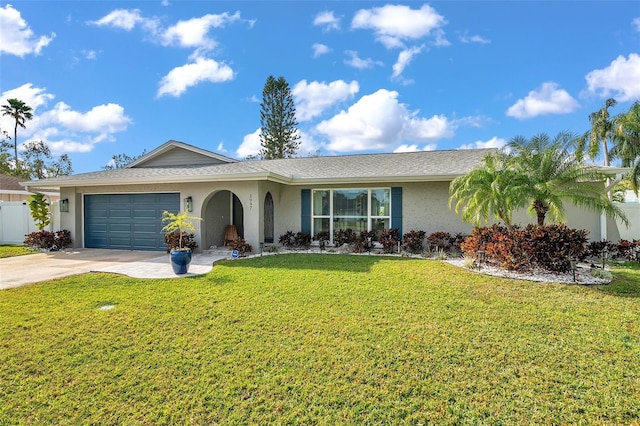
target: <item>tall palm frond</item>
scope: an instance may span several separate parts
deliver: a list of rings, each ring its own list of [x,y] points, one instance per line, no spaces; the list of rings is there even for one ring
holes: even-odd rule
[[[4,116],[10,116],[15,120],[14,131],[14,156],[16,169],[18,169],[17,139],[17,127],[26,128],[25,121],[33,119],[32,108],[22,101],[14,98],[11,99],[7,99],[7,104],[1,106],[2,114]]]
[[[462,219],[477,226],[488,222],[492,219],[497,219],[502,221],[508,229],[512,229],[512,212],[523,205],[523,201],[519,194],[520,192],[519,185],[525,184],[520,175],[516,173],[509,167],[508,156],[502,153],[494,153],[486,156],[483,160],[483,164],[465,175],[458,177],[451,182],[450,189],[449,207],[455,206],[456,213],[462,212]]]
[[[638,192],[640,184],[640,102],[636,101],[630,108],[628,112],[616,116],[613,120],[613,136],[614,146],[612,149],[612,155],[620,159],[623,167],[632,167],[631,180],[634,191]]]
[[[528,140],[522,137],[513,138],[507,146],[510,150],[511,166],[520,174],[526,178],[528,185],[520,187],[520,196],[525,199],[530,213],[535,215],[539,225],[543,225],[547,214],[551,215],[554,221],[565,221],[565,201],[590,210],[601,211],[610,216],[619,218],[627,225],[628,221],[622,210],[610,201],[607,195],[604,183],[609,176],[596,167],[584,163],[582,155],[571,150],[577,136],[568,132],[561,132],[553,139],[543,133],[535,136]]]
[[[613,125],[608,109],[616,105],[617,101],[612,98],[606,100],[603,108],[589,115],[589,120],[591,124],[591,129],[584,134],[581,138],[577,140],[577,150],[580,155],[586,149],[589,157],[595,159],[600,153],[602,148],[604,160],[604,165],[609,167],[610,163],[608,144],[608,140],[612,137]]]

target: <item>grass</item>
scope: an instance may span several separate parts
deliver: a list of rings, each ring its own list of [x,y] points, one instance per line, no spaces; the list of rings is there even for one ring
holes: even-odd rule
[[[4,258],[24,255],[33,254],[38,252],[33,250],[23,245],[0,245],[0,258]]]
[[[169,280],[139,280],[108,274],[87,274],[0,292],[0,424],[427,424],[638,424],[640,401],[640,266],[627,264],[614,271],[614,283],[600,287],[533,283],[480,276],[438,261],[364,256],[299,255],[294,254],[221,262],[207,276]],[[98,309],[113,304],[111,311]]]

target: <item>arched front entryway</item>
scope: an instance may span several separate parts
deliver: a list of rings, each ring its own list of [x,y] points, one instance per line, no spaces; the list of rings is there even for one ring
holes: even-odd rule
[[[216,247],[223,247],[225,242],[225,235],[229,225],[234,225],[238,236],[244,238],[244,215],[242,203],[238,197],[232,192],[227,190],[215,192],[205,203],[203,216],[204,222],[204,230],[202,238],[204,250]]]
[[[264,203],[264,243],[274,243],[274,205],[272,196],[270,192],[267,192]]]

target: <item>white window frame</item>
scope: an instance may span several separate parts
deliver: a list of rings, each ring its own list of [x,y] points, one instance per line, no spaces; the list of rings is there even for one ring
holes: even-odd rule
[[[391,213],[393,208],[392,204],[391,187],[385,187],[359,188],[319,188],[311,190],[311,232],[312,237],[318,232],[315,228],[315,223],[316,219],[329,219],[329,224],[330,242],[333,244],[335,214],[334,216],[334,191],[367,191],[367,204],[366,208],[367,216],[367,231],[371,231],[373,220],[378,219],[387,219],[391,227]],[[386,190],[388,194],[389,206],[388,213],[384,215],[372,215],[371,209],[371,205],[372,192],[377,190]],[[329,215],[316,215],[314,208],[315,192],[329,191]],[[340,216],[341,218],[345,218],[347,216]]]

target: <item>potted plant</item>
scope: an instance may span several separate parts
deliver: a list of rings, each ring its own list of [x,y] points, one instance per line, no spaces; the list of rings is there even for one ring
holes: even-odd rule
[[[176,233],[178,238],[173,238],[167,239],[165,235],[165,241],[171,241],[173,242],[177,240],[178,244],[174,247],[175,244],[171,244],[170,251],[170,257],[172,268],[176,274],[183,274],[187,273],[192,256],[192,249],[195,245],[191,242],[191,238],[187,237],[187,233],[195,231],[194,221],[203,219],[198,217],[189,216],[187,211],[175,214],[168,211],[163,211],[162,222],[167,224],[161,230],[168,234]],[[191,243],[187,244],[188,240]]]

